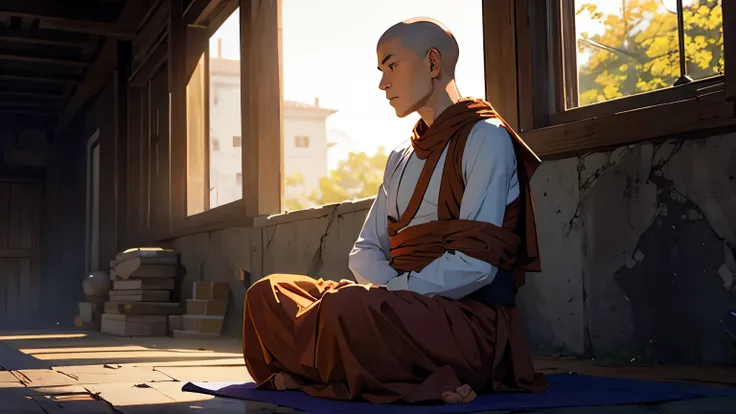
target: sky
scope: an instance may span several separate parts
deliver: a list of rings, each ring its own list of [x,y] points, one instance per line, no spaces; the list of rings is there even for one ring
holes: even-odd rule
[[[409,138],[413,126],[419,117],[415,114],[399,120],[378,87],[381,73],[377,70],[376,43],[383,32],[393,24],[412,17],[425,16],[439,20],[453,32],[460,46],[460,54],[456,74],[458,88],[463,96],[485,97],[481,0],[282,0],[282,26],[284,99],[309,103],[318,98],[321,106],[337,110],[335,114],[327,118],[328,141],[337,143],[328,152],[329,165],[331,169],[351,151],[364,151],[372,155],[380,145],[389,151]],[[211,44],[215,44],[217,36],[222,38],[223,58],[238,59],[239,49],[237,12],[214,35]],[[585,2],[597,4],[600,11],[614,14],[620,7],[620,0],[575,0],[576,7]],[[578,19],[576,27],[578,34],[584,31],[593,34],[603,29],[600,24]],[[674,4],[677,0],[664,0],[665,5]]]

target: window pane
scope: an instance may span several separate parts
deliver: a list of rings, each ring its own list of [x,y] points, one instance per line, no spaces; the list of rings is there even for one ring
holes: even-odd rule
[[[576,35],[579,102],[581,106],[672,86],[680,76],[676,5],[675,0],[624,0],[620,1],[602,0],[575,0],[575,29]]]
[[[241,137],[240,58],[239,9],[234,12],[210,38],[209,51],[209,93],[210,97],[209,120],[209,137]],[[233,138],[233,145],[222,145],[216,150],[215,142],[211,138],[209,160],[209,196],[210,208],[214,208],[242,198],[242,180],[234,180],[233,176],[241,173],[242,148]]]
[[[723,29],[722,0],[683,0],[683,6],[684,12],[683,17],[685,28],[685,52],[687,60],[687,67],[688,75],[694,79],[701,79],[724,73],[724,46]]]
[[[330,203],[375,196],[381,183],[387,157],[391,150],[409,139],[414,125],[419,118],[416,113],[399,120],[379,87],[380,73],[377,69],[376,44],[383,32],[394,24],[406,19],[419,16],[434,17],[452,30],[460,46],[460,56],[456,72],[457,83],[461,93],[466,96],[485,97],[482,15],[482,1],[449,2],[444,0],[375,0],[370,2],[335,0],[283,0],[282,20],[284,107],[283,155],[285,184],[284,188],[285,210],[291,211]]]

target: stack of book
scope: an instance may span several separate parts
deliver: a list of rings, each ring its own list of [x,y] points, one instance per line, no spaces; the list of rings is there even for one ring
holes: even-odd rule
[[[176,277],[179,270],[179,256],[177,252],[158,248],[134,248],[119,254],[110,264],[111,269],[110,276],[114,285],[109,293],[109,301],[105,303],[101,323],[101,332],[123,336],[166,336],[168,332],[168,316],[181,314],[181,308],[178,300],[172,302],[172,292],[176,286]]]

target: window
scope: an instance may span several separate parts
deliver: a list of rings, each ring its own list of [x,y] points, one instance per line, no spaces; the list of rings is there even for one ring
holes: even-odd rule
[[[644,140],[694,133],[735,125],[733,97],[736,93],[736,77],[727,73],[730,65],[736,66],[736,27],[736,2],[717,0],[551,0],[544,2],[532,0],[505,0],[484,9],[487,45],[488,98],[541,157],[561,157],[631,144]],[[633,129],[622,134],[621,127],[635,125]]]
[[[484,53],[482,1],[430,2],[424,0],[381,0],[366,2],[328,0],[317,2],[313,0],[282,0],[283,120],[283,210],[292,211],[327,204],[375,196],[381,183],[388,154],[408,138],[418,118],[417,114],[401,119],[397,117],[378,87],[381,74],[376,69],[376,44],[382,33],[392,25],[415,16],[434,17],[449,27],[457,38],[461,51],[456,73],[459,90],[466,96],[485,97]]]
[[[238,172],[237,174],[236,172],[236,185],[241,186],[242,186],[242,173]]]
[[[621,1],[599,0],[575,0],[564,3],[566,7],[574,7],[574,15],[568,10],[563,11],[563,32],[574,39],[564,39],[566,47],[576,46],[576,53],[566,53],[565,67],[566,77],[573,79],[566,93],[566,109],[588,105],[690,83],[724,74],[724,49],[722,0],[627,0]]]
[[[309,147],[309,137],[307,136],[295,136],[294,139],[294,146],[298,148],[305,148]]]
[[[187,130],[187,215],[191,216],[242,199],[243,192],[241,184],[234,182],[233,176],[242,172],[242,145],[235,145],[235,138],[239,138],[242,133],[240,87],[241,79],[239,16],[239,9],[226,8],[214,18],[208,28],[196,26],[188,28],[188,46],[190,55],[199,56],[199,60],[195,62],[186,88]],[[220,146],[217,136],[233,136],[233,146]],[[230,2],[227,7],[237,7],[237,2]]]
[[[242,140],[241,136],[233,136],[233,144],[232,142],[233,147],[242,147]]]

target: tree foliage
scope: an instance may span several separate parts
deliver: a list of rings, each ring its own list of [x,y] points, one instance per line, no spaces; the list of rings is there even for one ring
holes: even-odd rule
[[[663,0],[609,0],[622,3],[620,11],[615,14],[602,13],[595,4],[587,2],[576,10],[576,23],[589,18],[603,27],[603,32],[592,35],[584,32],[578,42],[579,52],[591,51],[588,61],[579,65],[578,72],[579,80],[580,106],[672,86],[680,76],[678,28],[677,12],[665,9]],[[685,3],[683,16],[685,29],[685,51],[688,75],[694,79],[700,79],[724,72],[722,15],[721,0],[695,0]]]
[[[313,190],[309,192],[303,190],[304,178],[301,173],[294,173],[286,178],[286,185],[289,189],[286,201],[286,209],[292,211],[325,204],[339,203],[345,201],[375,196],[383,180],[383,175],[388,157],[384,147],[379,147],[375,154],[369,155],[364,152],[352,152],[348,154],[348,158],[340,161],[337,168],[330,171],[329,176],[321,178],[319,182],[319,190]]]

